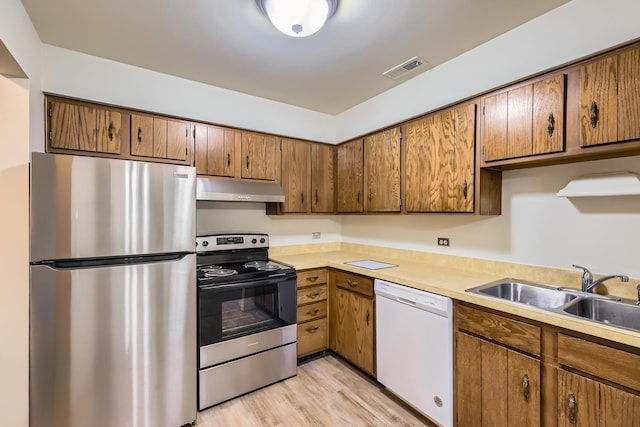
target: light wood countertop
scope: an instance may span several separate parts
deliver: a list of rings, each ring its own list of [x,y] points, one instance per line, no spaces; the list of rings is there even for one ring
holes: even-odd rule
[[[326,267],[330,267],[392,282],[504,312],[578,332],[583,333],[640,348],[640,333],[628,330],[600,324],[577,318],[532,307],[466,292],[470,288],[507,277],[571,287],[568,283],[578,283],[579,273],[569,271],[451,256],[343,243],[332,245],[324,245],[319,252],[311,252],[313,245],[306,245],[302,247],[274,247],[270,249],[271,257],[294,266],[299,270]],[[353,266],[344,263],[367,259],[398,265],[395,267],[373,270]]]

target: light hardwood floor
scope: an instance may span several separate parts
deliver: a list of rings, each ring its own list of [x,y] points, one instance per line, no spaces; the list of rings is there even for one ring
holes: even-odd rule
[[[197,427],[290,427],[393,426],[434,426],[426,420],[418,416],[380,390],[380,386],[356,371],[341,360],[331,355],[327,355],[299,365],[297,376],[221,404],[198,414]]]

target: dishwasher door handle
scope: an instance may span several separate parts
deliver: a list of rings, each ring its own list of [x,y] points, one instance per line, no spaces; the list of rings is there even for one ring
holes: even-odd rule
[[[404,304],[412,306],[416,306],[417,305],[416,301],[410,300],[402,297],[396,296],[395,297],[396,301],[397,301]]]

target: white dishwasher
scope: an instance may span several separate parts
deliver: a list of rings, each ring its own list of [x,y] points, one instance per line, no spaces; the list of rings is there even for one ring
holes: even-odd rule
[[[452,302],[449,298],[377,279],[374,283],[376,298],[376,325],[377,379],[389,390],[441,426],[448,427],[453,425]]]

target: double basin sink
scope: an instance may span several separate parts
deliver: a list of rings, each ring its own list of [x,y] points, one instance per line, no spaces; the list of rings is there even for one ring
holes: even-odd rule
[[[618,299],[554,286],[513,279],[504,279],[472,288],[467,292],[496,298],[588,320],[595,322],[632,330],[640,332],[640,306],[631,302],[624,302]]]

